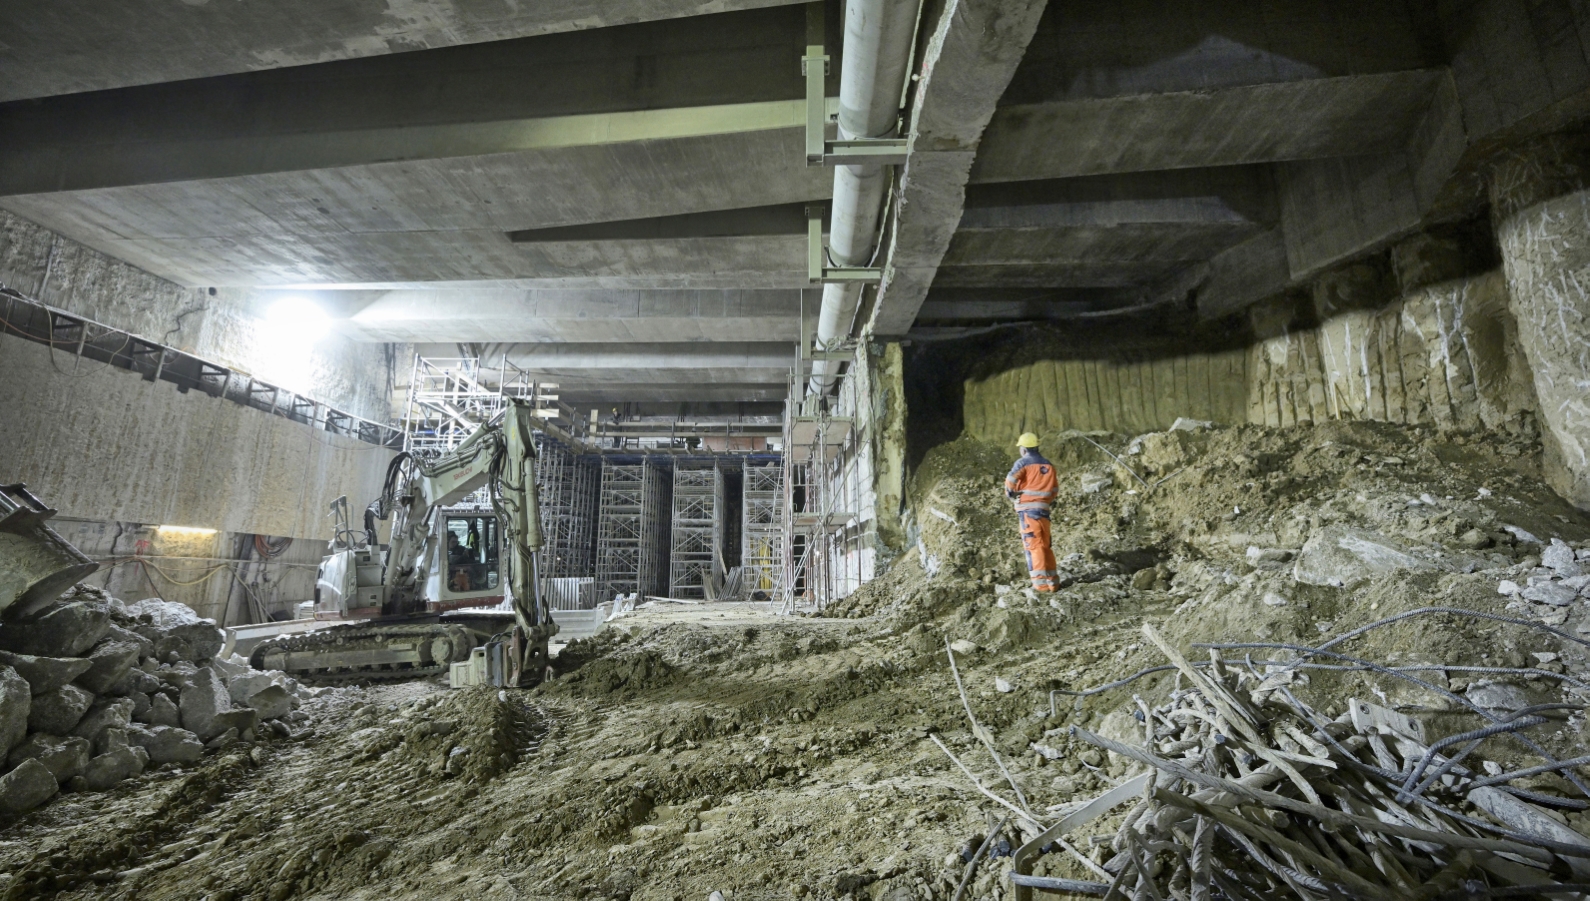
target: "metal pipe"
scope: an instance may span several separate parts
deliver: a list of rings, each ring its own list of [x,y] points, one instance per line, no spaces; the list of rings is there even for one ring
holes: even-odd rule
[[[845,33],[841,65],[838,129],[840,140],[893,137],[897,127],[900,100],[906,80],[917,15],[917,3],[912,0],[850,0],[846,5]],[[888,176],[885,165],[836,166],[830,223],[830,255],[836,266],[866,266],[874,255]],[[861,295],[859,284],[827,284],[824,288],[814,349],[827,350],[847,338]],[[838,361],[818,360],[808,389],[817,393],[831,388]]]

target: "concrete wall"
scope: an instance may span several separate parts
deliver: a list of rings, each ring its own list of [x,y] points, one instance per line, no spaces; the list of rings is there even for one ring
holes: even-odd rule
[[[277,558],[261,561],[253,548],[252,534],[160,530],[156,525],[127,522],[94,522],[57,517],[52,524],[58,533],[102,566],[86,583],[106,588],[112,596],[131,602],[155,596],[184,604],[224,625],[258,621],[277,615],[290,615],[296,603],[313,598],[317,568],[326,548],[322,541],[296,540]]]
[[[7,335],[0,340],[0,481],[22,481],[67,516],[90,520],[177,525],[302,538],[328,538],[327,504],[338,495],[347,494],[357,507],[376,495],[391,452],[222,400],[179,391],[169,382],[146,382],[134,373],[57,354],[52,361],[49,348]]]
[[[407,360],[407,354],[389,352],[384,344],[356,343],[334,334],[308,348],[278,337],[262,319],[270,303],[281,295],[241,289],[186,288],[86,247],[0,209],[0,284],[56,307],[220,363],[365,418],[384,422],[390,417],[389,389],[394,358]]]

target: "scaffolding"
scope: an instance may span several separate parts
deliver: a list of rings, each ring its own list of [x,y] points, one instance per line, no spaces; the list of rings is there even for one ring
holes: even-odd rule
[[[596,546],[596,578],[599,600],[606,601],[618,595],[662,593],[668,558],[667,527],[669,484],[667,470],[659,461],[640,459],[628,463],[606,458],[601,465],[599,510]]]
[[[595,536],[599,473],[597,459],[591,456],[578,454],[562,442],[544,433],[536,433],[537,479],[544,539],[538,571],[544,579],[586,577],[595,575]],[[589,604],[595,605],[594,595]]]
[[[742,583],[746,593],[765,592],[769,598],[780,598],[784,594],[786,566],[786,545],[784,490],[785,468],[780,462],[762,465],[747,465],[744,470],[742,493],[741,565],[744,572]]]
[[[811,393],[812,363],[817,359],[854,362],[859,349],[852,341],[828,351],[803,357],[791,375],[784,427],[783,481],[783,556],[786,581],[781,587],[784,610],[821,611],[830,601],[844,597],[872,576],[870,560],[856,552],[862,535],[857,531],[865,493],[858,464],[866,449],[857,443],[854,417],[865,397],[865,386],[858,387],[857,369],[824,377],[832,383],[823,391]]]
[[[704,599],[707,595],[706,585],[723,569],[721,556],[723,521],[724,474],[717,465],[681,464],[674,470],[670,592],[670,597]]]
[[[572,408],[560,401],[556,384],[536,381],[527,372],[508,363],[505,354],[495,367],[475,357],[451,358],[415,357],[402,418],[405,450],[423,458],[448,453],[482,425],[499,417],[512,398],[530,401],[543,430],[572,446],[582,446],[585,423]]]

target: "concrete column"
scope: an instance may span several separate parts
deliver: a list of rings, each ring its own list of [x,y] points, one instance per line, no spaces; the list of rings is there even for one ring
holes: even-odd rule
[[[1521,345],[1533,374],[1545,449],[1546,476],[1551,487],[1575,504],[1590,510],[1590,135],[1550,136],[1511,151],[1494,169],[1490,186],[1493,217]]]

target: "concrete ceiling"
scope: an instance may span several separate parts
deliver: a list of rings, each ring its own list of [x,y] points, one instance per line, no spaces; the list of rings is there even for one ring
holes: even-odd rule
[[[20,0],[1,11],[0,207],[182,284],[333,291],[343,333],[367,341],[512,343],[528,365],[604,403],[632,390],[657,400],[765,401],[783,396],[807,276],[801,210],[828,199],[833,174],[803,164],[802,7],[757,0],[495,3],[454,0],[287,0],[269,7],[212,0],[73,4]],[[931,5],[908,119],[916,142],[900,181],[901,209],[884,258],[888,276],[871,308],[874,332],[1087,316],[1192,298],[1200,308],[1225,309],[1365,247],[1365,174],[1396,171],[1427,209],[1450,165],[1456,102],[1485,32],[1433,0],[1192,0],[1172,6],[1146,0],[1004,0],[941,22]],[[837,93],[837,2],[830,3],[830,98]]]

